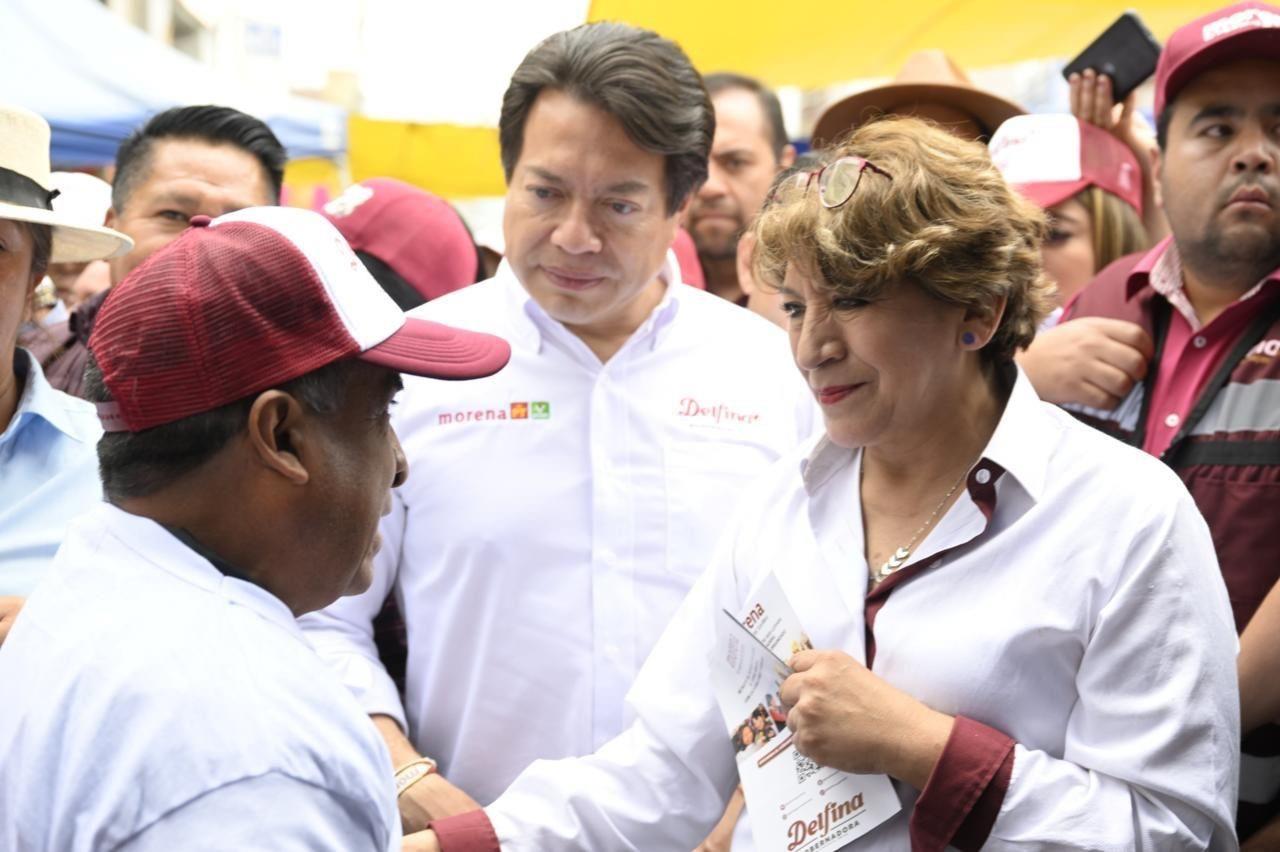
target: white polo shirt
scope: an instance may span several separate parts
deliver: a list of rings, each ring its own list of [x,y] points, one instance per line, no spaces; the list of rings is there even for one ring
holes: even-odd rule
[[[286,604],[258,586],[223,574],[155,522],[102,503],[72,524],[66,541],[19,616],[0,654],[0,850],[114,850],[399,850],[401,834],[387,751],[371,722],[308,646]]]
[[[960,498],[920,545],[908,565],[869,596],[858,488],[861,455],[821,440],[806,460],[778,466],[745,497],[708,572],[696,584],[644,667],[627,699],[637,722],[591,757],[533,764],[486,812],[505,850],[586,849],[686,850],[695,847],[718,816],[736,780],[733,750],[712,691],[707,658],[723,608],[740,612],[757,583],[774,571],[817,649],[841,649],[862,661],[874,640],[873,672],[933,708],[962,718],[923,795],[897,782],[904,811],[846,848],[860,850],[941,850],[951,845],[985,849],[1235,850],[1233,824],[1238,766],[1239,719],[1233,620],[1206,526],[1181,481],[1159,461],[1092,430],[1039,399],[1020,374],[1000,422]],[[967,824],[985,806],[993,823]],[[492,848],[453,844],[445,852]],[[1011,757],[1011,774],[996,780]],[[963,846],[955,832],[972,831]]]
[[[409,377],[392,416],[411,468],[382,527],[383,543],[372,590],[302,619],[304,628],[322,656],[332,659],[367,711],[400,718],[417,748],[438,760],[445,776],[483,803],[494,799],[523,768],[536,759],[591,753],[629,723],[623,696],[666,623],[711,556],[714,543],[747,483],[817,430],[820,413],[792,361],[785,334],[753,313],[680,283],[673,258],[662,272],[668,291],[647,320],[606,364],[535,303],[505,263],[494,278],[423,305],[413,315],[505,337],[514,349],[509,367],[487,379],[454,383]],[[404,708],[377,657],[369,624],[394,586],[407,627],[409,655]]]

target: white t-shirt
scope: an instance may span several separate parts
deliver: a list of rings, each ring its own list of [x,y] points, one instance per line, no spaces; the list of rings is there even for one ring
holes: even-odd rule
[[[286,604],[258,586],[223,574],[160,525],[104,503],[74,522],[47,574],[31,595],[0,651],[0,850],[107,850],[399,850],[400,828],[388,751],[368,718],[308,646]]]

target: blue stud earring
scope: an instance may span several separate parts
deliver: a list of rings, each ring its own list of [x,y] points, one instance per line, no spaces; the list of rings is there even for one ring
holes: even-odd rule
[[[962,342],[967,346],[973,346],[977,341],[976,334],[967,331],[962,334]]]

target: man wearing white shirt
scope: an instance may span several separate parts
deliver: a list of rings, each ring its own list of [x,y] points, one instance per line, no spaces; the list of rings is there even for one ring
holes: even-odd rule
[[[446,389],[433,381],[409,381],[395,417],[408,459],[433,471],[397,490],[371,590],[304,618],[304,628],[322,656],[329,658],[386,736],[397,767],[429,755],[441,770],[422,777],[419,763],[402,776],[401,812],[407,828],[496,797],[522,769],[537,759],[589,754],[629,724],[623,696],[666,623],[702,569],[742,487],[817,427],[813,401],[794,371],[784,335],[763,319],[683,284],[668,250],[681,215],[705,175],[715,119],[700,78],[677,46],[651,33],[616,24],[594,24],[557,34],[535,48],[516,71],[503,102],[500,136],[508,187],[504,225],[507,259],[494,278],[429,303],[414,314],[503,335],[513,343],[512,365],[492,380]],[[398,596],[407,626],[409,657],[404,704],[377,659],[369,623],[390,591]]]
[[[334,228],[313,212],[283,208],[252,208],[213,220],[196,216],[189,230],[119,284],[96,320],[85,384],[106,431],[97,447],[106,502],[78,520],[0,650],[0,848],[7,850],[399,850],[400,832],[386,747],[362,710],[326,670],[296,626],[295,617],[367,587],[390,487],[403,482],[408,470],[387,413],[402,371],[457,379],[488,375],[505,365],[510,350],[502,340],[407,318],[381,290]]]

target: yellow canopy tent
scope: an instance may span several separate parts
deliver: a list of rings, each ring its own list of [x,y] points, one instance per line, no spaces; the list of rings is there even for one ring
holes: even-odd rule
[[[773,86],[789,85],[813,89],[856,78],[893,76],[910,53],[927,48],[944,48],[962,67],[977,68],[1039,58],[1074,56],[1126,8],[1135,8],[1158,38],[1165,39],[1174,28],[1219,6],[1223,2],[1185,1],[1129,4],[1121,0],[1029,3],[1004,0],[915,0],[909,3],[851,3],[814,2],[789,5],[761,0],[686,0],[680,3],[651,0],[592,0],[589,20],[620,20],[652,29],[679,42],[702,71],[732,70],[756,76]],[[495,129],[382,121],[352,116],[349,127],[349,162],[352,180],[376,176],[394,176],[450,198],[499,195],[505,191]]]

